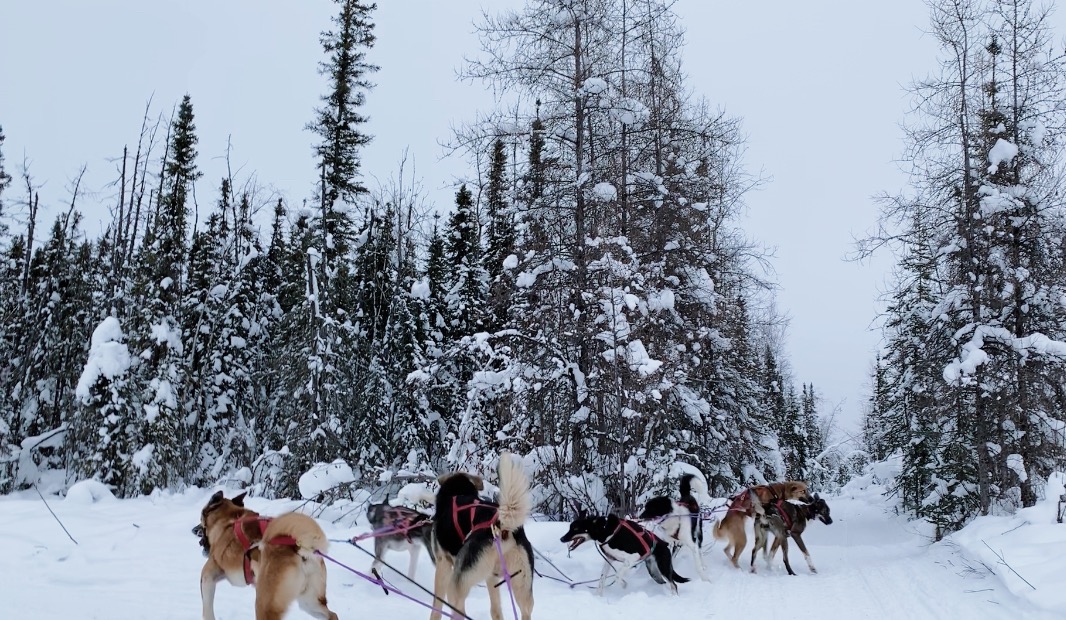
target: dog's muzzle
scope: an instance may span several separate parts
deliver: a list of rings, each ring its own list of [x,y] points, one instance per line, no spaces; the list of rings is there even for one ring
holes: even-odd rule
[[[590,539],[589,535],[583,534],[578,534],[573,537],[569,542],[568,550],[572,551]]]
[[[190,531],[199,538],[199,543],[202,548],[203,555],[206,557],[209,555],[210,545],[204,528],[202,524],[198,524]]]

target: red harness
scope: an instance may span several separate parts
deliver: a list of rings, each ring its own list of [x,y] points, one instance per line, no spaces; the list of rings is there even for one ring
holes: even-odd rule
[[[625,519],[620,519],[617,527],[601,546],[607,546],[607,543],[624,528],[628,529],[644,547],[644,551],[641,555],[639,561],[648,557],[653,549],[657,539],[653,533],[636,524]]]
[[[411,537],[411,530],[421,526],[431,518],[429,516],[409,509],[405,509],[397,507],[390,507],[385,510],[384,517],[384,522],[393,528],[385,534],[404,534],[408,542],[412,542]]]
[[[788,513],[783,507],[785,500],[779,499],[773,505],[777,512],[780,516],[787,530],[791,530],[793,522]]]
[[[251,562],[251,553],[257,550],[267,527],[273,519],[256,515],[249,515],[237,520],[233,524],[235,536],[244,549],[244,558],[243,567],[245,579],[248,585],[254,585],[255,577]],[[293,536],[284,535],[275,537],[266,542],[269,544],[295,547],[299,545]],[[254,524],[258,527],[259,531],[254,541],[247,534],[244,529],[245,524]]]
[[[729,500],[728,512],[740,512],[748,515],[752,509],[752,504],[749,489],[745,489],[734,496]]]
[[[459,497],[452,497],[452,511],[453,523],[456,532],[463,535],[464,541],[468,538],[475,532],[479,530],[492,528],[499,519],[498,507],[492,504],[475,499],[470,503],[459,505]],[[491,518],[481,520],[480,522],[475,520],[476,511],[480,508],[490,509],[493,511]],[[459,516],[462,511],[469,511],[470,529],[464,532],[464,528],[461,526]]]

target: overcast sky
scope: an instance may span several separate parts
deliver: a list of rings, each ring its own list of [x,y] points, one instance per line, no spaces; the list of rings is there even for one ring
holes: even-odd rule
[[[859,2],[852,0],[761,1],[679,0],[676,8],[687,30],[684,56],[691,89],[743,120],[748,139],[746,165],[772,180],[750,196],[746,231],[773,249],[780,309],[792,317],[787,344],[797,382],[811,382],[847,422],[857,420],[866,394],[869,369],[881,336],[873,328],[892,260],[886,255],[869,264],[846,262],[854,238],[873,228],[878,213],[872,195],[898,191],[905,181],[894,162],[903,149],[899,124],[912,102],[903,87],[934,68],[936,48],[925,31],[928,11],[923,1]],[[316,69],[322,55],[317,36],[328,24],[335,5],[325,0],[276,1],[266,0],[38,0],[5,3],[0,22],[0,123],[7,137],[4,149],[8,171],[14,175],[25,157],[41,189],[41,203],[48,221],[69,203],[68,181],[84,163],[89,167],[84,186],[93,192],[79,200],[91,235],[98,231],[114,192],[106,184],[118,176],[113,159],[136,140],[146,102],[152,97],[154,113],[168,115],[184,93],[192,94],[199,137],[200,165],[206,174],[197,189],[201,209],[215,199],[228,138],[233,140],[232,166],[273,186],[294,205],[311,195],[316,173],[310,147],[314,137],[304,129],[325,86]],[[382,0],[375,15],[377,42],[370,59],[381,67],[367,105],[374,142],[365,150],[363,164],[368,184],[393,176],[405,148],[430,198],[443,206],[451,203],[455,179],[470,172],[464,161],[440,158],[451,127],[492,103],[483,87],[455,79],[463,57],[478,50],[472,26],[482,7],[519,6],[518,0]],[[24,194],[20,184],[5,195],[8,206]]]

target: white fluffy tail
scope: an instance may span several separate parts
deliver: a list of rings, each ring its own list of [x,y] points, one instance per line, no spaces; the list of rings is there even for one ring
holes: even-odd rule
[[[712,501],[709,495],[709,492],[705,482],[700,476],[695,476],[691,479],[690,483],[693,494],[697,499],[703,503],[709,503]]]
[[[500,456],[498,471],[500,492],[498,513],[500,528],[505,531],[513,531],[523,526],[531,511],[531,504],[529,482],[526,476],[520,459],[508,452],[503,452]]]

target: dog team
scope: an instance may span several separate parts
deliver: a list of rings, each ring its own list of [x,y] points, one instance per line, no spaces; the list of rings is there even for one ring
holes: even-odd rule
[[[367,513],[374,545],[372,572],[378,579],[386,550],[407,550],[411,554],[407,577],[414,578],[420,546],[426,548],[435,567],[431,620],[440,620],[445,604],[455,617],[466,618],[465,601],[474,585],[486,583],[492,620],[501,620],[500,585],[507,584],[523,620],[532,618],[534,551],[523,527],[531,511],[530,484],[518,457],[503,453],[498,466],[498,496],[494,502],[480,496],[486,485],[480,476],[460,471],[439,476],[434,517],[385,502],[369,506]],[[244,507],[245,493],[227,500],[220,490],[209,499],[194,530],[207,559],[201,572],[203,620],[214,620],[213,602],[217,583],[225,579],[235,586],[255,586],[255,620],[280,620],[294,601],[314,619],[337,620],[338,616],[327,607],[325,555],[329,540],[312,517],[293,512],[270,519]],[[710,499],[704,481],[691,473],[680,479],[680,499],[653,497],[634,521],[611,514],[598,517],[580,513],[560,540],[572,550],[589,540],[596,542],[605,561],[597,590],[602,593],[612,572],[624,586],[630,570],[643,562],[651,578],[676,593],[678,584],[690,581],[673,570],[673,554],[687,548],[701,579],[708,580],[699,547],[703,541],[703,512],[697,497]],[[781,548],[788,575],[795,575],[788,559],[788,538],[794,539],[813,574],[816,570],[801,536],[808,522],[815,519],[829,525],[832,521],[826,500],[810,494],[805,482],[789,481],[748,487],[729,500],[713,530],[714,538],[728,541],[723,551],[735,568],[747,542],[746,523],[753,519],[755,539],[749,569],[755,573],[755,556],[760,549],[769,563]],[[770,533],[775,539],[768,551]]]

